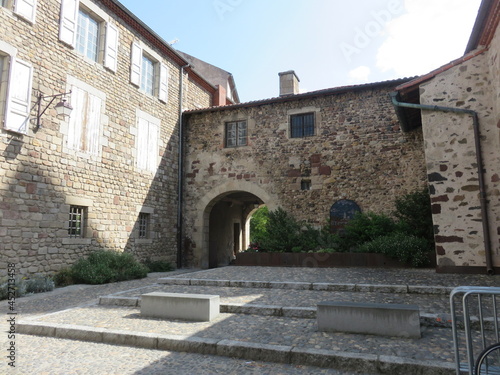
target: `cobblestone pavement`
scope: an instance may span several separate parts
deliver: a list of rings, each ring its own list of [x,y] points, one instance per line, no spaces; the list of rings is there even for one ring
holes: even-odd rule
[[[73,286],[46,293],[16,299],[17,320],[39,317],[53,311],[57,313],[43,317],[43,320],[69,322],[73,324],[91,324],[98,327],[117,326],[121,329],[137,329],[139,324],[147,323],[147,330],[163,330],[169,333],[191,334],[202,337],[220,337],[245,341],[272,343],[286,343],[306,347],[336,349],[360,353],[373,352],[424,359],[453,360],[451,352],[451,330],[425,327],[422,340],[391,339],[371,336],[323,333],[314,331],[315,320],[269,317],[253,315],[223,314],[209,327],[202,323],[169,322],[167,328],[164,321],[140,318],[137,309],[129,308],[96,306],[99,296],[118,294],[122,295],[135,293],[166,286],[155,285],[160,277],[237,280],[385,284],[404,284],[437,286],[480,285],[500,285],[499,276],[469,275],[439,275],[431,270],[329,269],[242,267],[225,267],[211,270],[183,270],[160,274],[151,274],[146,279],[96,286]],[[251,361],[197,354],[169,352],[32,336],[18,334],[16,338],[16,370],[9,368],[4,355],[0,366],[0,374],[177,374],[319,374],[350,375],[350,373],[318,368]],[[213,288],[200,286],[199,292],[221,293],[221,298],[232,299],[231,303],[245,303],[274,304],[278,300],[291,301],[289,306],[309,306],[324,295],[313,296],[305,291],[264,290],[240,288]],[[425,305],[429,312],[448,307],[447,299],[437,295],[427,301],[425,296],[412,295],[413,300],[399,300],[403,295],[379,293],[379,298],[397,303],[413,303]],[[339,298],[358,298],[357,293],[339,292],[328,292]],[[167,290],[197,292],[192,286],[185,290],[183,286],[172,286]],[[8,348],[7,333],[0,340],[3,348]],[[7,316],[7,304],[0,303],[0,312]],[[8,327],[6,319],[2,319],[0,328],[4,333]],[[369,300],[371,293],[364,293]],[[232,294],[224,289],[232,289]],[[270,319],[275,323],[269,325]]]

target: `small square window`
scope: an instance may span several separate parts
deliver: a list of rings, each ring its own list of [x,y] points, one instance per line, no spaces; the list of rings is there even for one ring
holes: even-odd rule
[[[99,22],[95,19],[88,13],[80,9],[78,16],[78,21],[76,43],[76,50],[93,61],[98,61],[99,26]]]
[[[150,215],[149,213],[148,213],[140,213],[139,216],[139,238],[144,239],[149,238]]]
[[[290,118],[290,130],[291,138],[300,138],[314,135],[314,113],[307,113],[303,114],[292,115]]]
[[[83,238],[85,235],[85,230],[86,216],[87,208],[83,206],[77,206],[71,205],[69,213],[68,230],[68,234],[70,238]]]
[[[311,180],[301,180],[301,190],[311,190]]]
[[[247,145],[247,125],[246,121],[237,121],[231,122],[226,123],[226,127],[225,131],[226,137],[226,147],[234,147],[243,146]]]

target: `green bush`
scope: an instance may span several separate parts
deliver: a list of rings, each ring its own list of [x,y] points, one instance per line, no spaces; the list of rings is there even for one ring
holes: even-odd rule
[[[266,226],[269,219],[269,211],[267,206],[262,206],[253,214],[250,220],[250,241],[253,243],[260,243],[266,235]]]
[[[16,298],[24,296],[28,294],[38,293],[42,292],[51,291],[55,288],[54,282],[50,276],[35,275],[30,278],[20,276],[16,277],[13,285]],[[0,279],[0,300],[8,299],[9,294],[9,288],[8,279],[5,277]]]
[[[410,264],[415,267],[419,267],[427,265],[429,262],[429,248],[426,239],[401,233],[395,233],[388,235],[376,238],[372,241],[367,242],[361,245],[357,250],[358,252],[377,253],[385,254],[386,255],[401,262]]]
[[[168,272],[173,270],[172,266],[169,262],[165,261],[159,260],[154,261],[149,259],[147,259],[142,263],[148,268],[148,272]]]
[[[401,231],[400,226],[391,218],[383,214],[377,214],[369,212],[367,213],[357,213],[352,220],[347,223],[342,234],[340,236],[340,246],[343,251],[350,251],[354,250],[363,244],[372,241],[377,238]]]
[[[55,284],[51,277],[37,275],[25,280],[26,286],[25,291],[26,289],[26,294],[37,293],[51,291],[55,288]]]
[[[99,284],[127,280],[142,278],[146,277],[148,271],[147,267],[137,262],[130,253],[120,253],[113,251],[97,251],[92,253],[85,259],[81,259],[74,264],[71,268],[71,275],[75,283],[94,284]]]
[[[430,248],[434,248],[434,233],[430,197],[427,188],[424,190],[408,194],[396,200],[395,207],[394,216],[400,220],[400,224],[402,228],[406,233],[419,237],[425,238],[428,242]]]
[[[54,282],[57,287],[62,287],[74,284],[75,283],[73,279],[72,269],[70,268],[63,268],[54,275],[53,278]]]

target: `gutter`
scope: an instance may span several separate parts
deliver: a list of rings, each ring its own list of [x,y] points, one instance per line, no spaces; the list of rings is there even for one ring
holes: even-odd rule
[[[399,113],[398,108],[401,107],[425,110],[458,113],[466,114],[472,116],[473,120],[473,126],[478,177],[479,181],[481,216],[482,214],[483,233],[485,253],[487,273],[493,275],[495,271],[493,267],[492,254],[490,242],[491,242],[488,217],[486,193],[483,170],[484,168],[481,151],[479,124],[479,119],[476,111],[466,109],[419,104],[400,102],[397,99],[399,92],[391,92],[390,96],[397,112]]]
[[[182,212],[183,198],[183,149],[183,104],[184,74],[185,68],[190,67],[190,63],[180,67],[180,73],[179,106],[179,131],[178,135],[179,139],[178,146],[178,199],[177,222],[177,258],[176,256],[177,269],[182,268],[182,256],[183,220]]]

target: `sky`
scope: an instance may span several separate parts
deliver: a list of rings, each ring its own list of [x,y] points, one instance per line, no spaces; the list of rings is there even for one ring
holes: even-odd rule
[[[118,0],[173,47],[232,73],[242,102],[270,98],[279,96],[279,72],[294,70],[300,81],[300,93],[348,85],[382,81],[425,74],[463,55],[480,5],[481,0]]]

